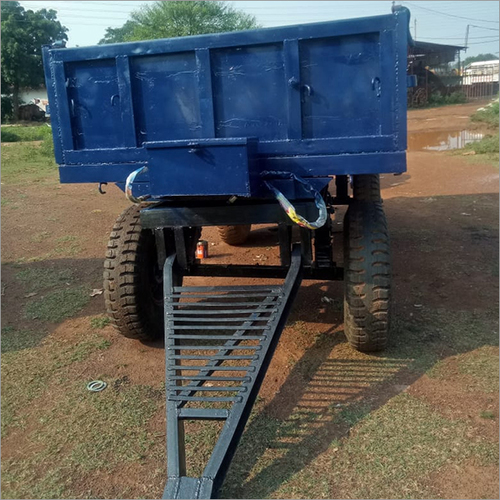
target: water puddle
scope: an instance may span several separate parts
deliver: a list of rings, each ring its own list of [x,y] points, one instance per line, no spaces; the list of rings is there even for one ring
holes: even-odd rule
[[[408,136],[408,151],[443,151],[463,148],[468,144],[479,140],[483,138],[484,134],[473,131],[450,129],[452,130],[438,131],[412,132]]]

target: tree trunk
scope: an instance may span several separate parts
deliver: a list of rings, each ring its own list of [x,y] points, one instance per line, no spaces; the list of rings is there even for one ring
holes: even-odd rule
[[[12,101],[13,107],[13,120],[14,122],[18,122],[19,118],[19,86],[20,85],[16,84],[13,87],[13,97]]]

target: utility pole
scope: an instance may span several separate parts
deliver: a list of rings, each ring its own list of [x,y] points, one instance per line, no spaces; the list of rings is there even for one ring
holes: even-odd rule
[[[417,36],[417,20],[415,17],[414,24],[414,39],[416,42]]]
[[[465,53],[467,50],[467,46],[468,42],[469,34],[470,25],[468,24],[466,28],[465,43],[464,42],[465,49]]]

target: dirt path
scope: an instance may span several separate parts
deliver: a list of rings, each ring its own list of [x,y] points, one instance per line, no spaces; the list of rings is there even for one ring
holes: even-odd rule
[[[408,111],[408,132],[457,129],[471,129],[481,128],[481,125],[476,124],[469,122],[469,117],[479,108],[491,102],[486,100],[484,101],[478,101],[464,104],[449,106],[445,106],[438,108],[414,109]]]
[[[400,176],[383,176],[383,194],[392,240],[394,276],[394,342],[383,356],[364,356],[348,348],[342,330],[342,283],[304,282],[262,388],[259,401],[223,490],[227,498],[361,498],[433,495],[441,498],[498,497],[498,465],[491,449],[498,446],[498,389],[487,391],[478,381],[488,374],[474,372],[475,360],[483,367],[499,350],[480,350],[497,343],[498,269],[498,167],[468,163],[464,157],[435,152],[413,152],[408,154],[408,172]],[[34,350],[40,359],[58,359],[60,346],[81,348],[81,342],[97,334],[107,342],[105,349],[93,348],[72,365],[56,365],[67,381],[60,387],[45,373],[48,394],[32,400],[23,409],[23,423],[8,429],[3,441],[4,497],[46,495],[103,498],[159,497],[164,483],[164,406],[156,392],[163,386],[164,354],[160,343],[146,345],[120,337],[110,326],[92,329],[89,322],[104,315],[102,295],[92,298],[71,317],[59,323],[26,317],[27,306],[45,294],[19,278],[49,268],[57,277],[70,269],[72,283],[83,283],[86,293],[101,288],[102,261],[110,228],[119,212],[129,204],[118,189],[111,186],[105,196],[98,195],[95,186],[60,185],[53,183],[2,186],[2,302],[3,326],[20,332],[44,330],[44,341],[37,347],[8,355],[28,356]],[[148,387],[138,408],[147,408],[153,402],[150,418],[142,425],[138,416],[125,418],[119,439],[106,445],[120,457],[120,439],[144,439],[143,451],[136,456],[124,451],[124,462],[93,468],[82,459],[85,439],[93,439],[91,431],[82,438],[74,427],[102,409],[96,401],[84,407],[84,396],[74,395],[70,409],[65,402],[76,383],[100,377],[115,382],[107,395],[110,413],[136,400],[127,391]],[[234,249],[220,242],[214,228],[203,229],[203,238],[209,241],[210,262],[278,263],[277,232],[259,226],[244,247]],[[478,106],[473,104],[410,112],[409,131],[446,128],[451,120],[455,126],[466,126],[468,117]],[[399,461],[386,471],[381,464],[390,463],[399,446],[415,447],[399,476]],[[392,421],[400,415],[415,422],[410,430],[392,428]],[[194,468],[205,451],[206,439],[189,459]],[[50,425],[54,419],[66,422],[58,434]],[[455,401],[438,388],[446,383],[455,396]],[[137,434],[127,437],[126,426],[138,426]],[[372,448],[362,447],[372,439],[380,443]],[[341,220],[339,216],[336,241],[340,242]],[[466,412],[454,412],[457,400]],[[70,441],[61,441],[59,436],[67,431]],[[416,441],[405,444],[414,431]],[[102,426],[114,426],[111,421],[103,420]],[[48,489],[36,489],[37,480]],[[456,479],[468,475],[467,483]]]

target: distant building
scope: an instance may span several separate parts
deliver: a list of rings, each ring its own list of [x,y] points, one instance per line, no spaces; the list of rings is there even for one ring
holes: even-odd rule
[[[439,94],[443,97],[459,90],[461,86],[461,79],[457,68],[460,66],[460,53],[465,47],[459,46],[449,45],[418,41],[414,41],[408,48],[408,74],[417,76],[417,86],[412,88],[408,89],[408,105],[412,107],[424,106],[433,95]]]
[[[470,63],[463,70],[463,85],[470,85],[480,83],[488,83],[499,82],[499,60],[491,60],[489,61],[482,61]]]
[[[491,97],[498,93],[499,89],[499,60],[494,60],[473,62],[465,67],[462,72],[463,82],[463,90],[468,99],[479,99]]]

